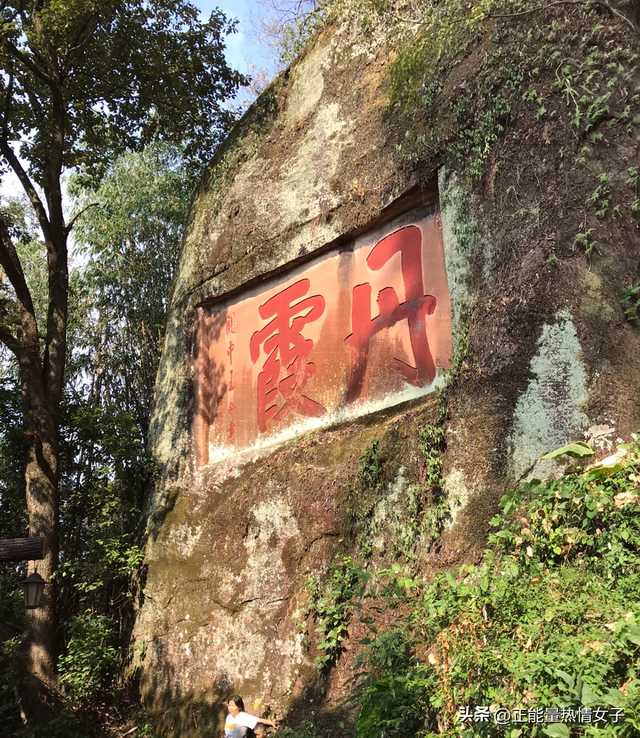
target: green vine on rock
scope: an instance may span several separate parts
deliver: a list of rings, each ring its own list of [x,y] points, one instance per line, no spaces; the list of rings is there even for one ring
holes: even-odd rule
[[[473,315],[473,309],[468,303],[461,306],[458,320],[453,329],[453,340],[455,348],[454,355],[450,358],[445,384],[437,393],[439,411],[437,425],[442,427],[449,415],[449,398],[462,377],[464,371],[468,370],[472,358],[469,337],[469,331]]]
[[[628,285],[625,289],[621,303],[624,310],[625,318],[629,321],[636,321],[640,315],[640,282],[635,282],[634,284]]]
[[[316,587],[316,596],[310,603],[309,610],[317,624],[315,631],[321,635],[317,648],[321,653],[315,661],[321,669],[326,669],[334,665],[343,647],[343,643],[347,637],[352,614],[364,596],[366,585],[370,575],[363,568],[356,565],[351,557],[343,554],[338,554],[330,566],[329,575],[321,587]]]
[[[383,459],[382,454],[379,448],[379,442],[376,440],[372,440],[370,446],[367,447],[360,459],[357,477],[357,481],[362,488],[372,490],[377,490],[382,486],[383,470]]]
[[[445,479],[443,473],[443,454],[446,447],[445,434],[442,427],[426,426],[418,431],[418,447],[424,459],[426,482],[428,486],[428,503],[424,509],[420,526],[420,538],[430,549],[442,534],[446,522],[450,517],[450,505],[445,488]]]
[[[411,485],[406,491],[405,499],[407,518],[398,524],[395,531],[394,550],[408,561],[416,559],[415,548],[420,542],[429,552],[443,533],[447,521],[451,521],[451,508],[459,500],[449,498],[445,486],[445,479],[443,471],[443,456],[446,449],[446,438],[444,426],[449,414],[449,397],[466,369],[470,360],[470,345],[468,335],[472,312],[470,307],[466,305],[461,308],[460,318],[454,330],[454,341],[456,349],[450,363],[444,387],[438,391],[438,416],[435,425],[426,425],[418,429],[417,438],[417,446],[424,468],[424,484]]]
[[[347,510],[355,535],[356,550],[363,559],[369,558],[373,552],[372,537],[380,531],[372,520],[372,515],[379,500],[384,478],[384,457],[379,447],[379,440],[372,439],[370,445],[366,447],[360,458],[355,484],[348,483],[343,486],[349,490],[349,501],[350,505]]]

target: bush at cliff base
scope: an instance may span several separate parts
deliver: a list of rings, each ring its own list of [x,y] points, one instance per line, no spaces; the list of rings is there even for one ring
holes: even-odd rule
[[[442,736],[546,736],[565,738],[588,736],[640,737],[640,444],[620,447],[606,463],[576,470],[544,483],[534,480],[501,499],[502,513],[492,520],[494,531],[479,566],[464,566],[456,572],[438,575],[431,585],[402,575],[400,566],[382,573],[385,581],[380,610],[383,621],[395,623],[390,627],[372,628],[360,658],[352,698],[358,710],[356,736],[364,738],[396,738]]]

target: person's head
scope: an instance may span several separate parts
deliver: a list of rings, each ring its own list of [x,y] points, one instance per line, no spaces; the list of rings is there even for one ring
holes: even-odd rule
[[[241,697],[237,695],[233,695],[228,699],[227,704],[228,709],[230,714],[234,717],[245,710],[243,701]]]
[[[267,726],[263,723],[259,722],[255,725],[254,731],[256,738],[265,738],[267,735]]]

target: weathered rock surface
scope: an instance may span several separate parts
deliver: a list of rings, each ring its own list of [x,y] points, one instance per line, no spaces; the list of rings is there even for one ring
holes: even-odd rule
[[[383,47],[365,51],[344,33],[329,29],[254,105],[217,156],[196,195],[174,295],[160,373],[152,431],[161,477],[151,503],[145,580],[135,630],[134,668],[138,671],[144,700],[162,737],[212,734],[224,716],[220,700],[237,691],[250,707],[255,699],[281,716],[316,705],[319,697],[314,645],[304,644],[299,622],[305,618],[306,582],[313,573],[322,578],[335,553],[355,547],[353,510],[367,509],[376,522],[371,566],[399,555],[395,542],[412,493],[424,483],[425,461],[418,449],[418,430],[440,419],[435,393],[377,413],[303,435],[280,446],[241,452],[197,469],[192,430],[197,305],[250,288],[419,204],[439,197],[457,348],[464,305],[469,306],[468,351],[449,390],[443,463],[453,520],[435,547],[416,545],[417,566],[427,573],[471,559],[484,543],[490,518],[506,489],[529,476],[553,473],[553,463],[536,464],[543,453],[573,440],[588,439],[603,455],[617,437],[625,438],[640,425],[640,340],[637,329],[624,318],[620,302],[624,284],[636,279],[640,254],[637,221],[622,218],[611,225],[609,241],[592,260],[572,249],[573,227],[582,217],[583,192],[578,189],[572,203],[546,189],[565,178],[568,165],[551,128],[544,138],[524,132],[504,145],[496,156],[493,183],[482,182],[472,192],[462,179],[438,170],[440,155],[409,165],[400,149],[407,122],[387,107],[389,56]],[[378,441],[384,482],[374,502],[354,498],[359,459],[373,439]],[[514,162],[525,158],[530,171],[519,183],[519,198],[537,204],[538,220],[523,215],[503,196],[516,178]],[[328,683],[327,706],[340,692],[344,663]],[[623,142],[612,142],[609,157],[623,161]]]

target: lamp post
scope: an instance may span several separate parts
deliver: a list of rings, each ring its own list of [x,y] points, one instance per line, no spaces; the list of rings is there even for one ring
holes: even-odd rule
[[[27,538],[17,539],[0,539],[0,562],[24,562],[32,560],[42,560],[44,556],[44,538],[39,535]],[[35,571],[23,581],[25,604],[26,609],[31,610],[38,608],[41,604],[44,590],[45,580]],[[27,725],[27,717],[23,708],[17,685],[14,685],[13,690],[23,725]]]
[[[35,609],[39,607],[41,603],[45,585],[46,583],[38,573],[34,572],[26,578],[23,582],[25,602],[25,607],[28,609]]]
[[[44,538],[39,535],[27,538],[15,539],[0,539],[0,562],[24,562],[34,560],[42,560],[44,556]],[[36,609],[41,605],[45,582],[40,575],[34,572],[23,581],[25,604],[26,609]]]

